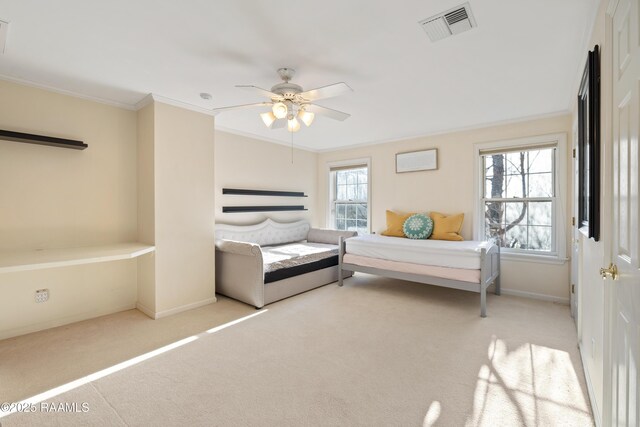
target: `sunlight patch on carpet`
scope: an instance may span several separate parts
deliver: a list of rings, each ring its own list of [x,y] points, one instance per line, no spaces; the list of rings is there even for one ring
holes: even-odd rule
[[[440,417],[441,411],[441,405],[439,401],[433,401],[430,405],[423,422],[423,427],[430,427],[434,426],[437,421]]]
[[[488,358],[486,363],[480,368],[474,394],[473,413],[467,420],[467,426],[500,425],[501,421],[518,420],[521,425],[528,426],[561,425],[565,422],[572,425],[592,425],[588,404],[568,353],[564,351],[530,343],[525,344],[513,349],[508,348],[505,341],[494,336],[488,348]]]
[[[191,336],[180,340],[157,349],[125,361],[78,379],[26,399],[15,405],[17,408],[40,403],[48,400],[61,394],[125,369],[170,351],[217,332],[267,312],[269,309],[263,309],[253,314],[243,317],[208,330],[200,334]],[[16,410],[5,412],[0,412],[0,419],[15,412]]]

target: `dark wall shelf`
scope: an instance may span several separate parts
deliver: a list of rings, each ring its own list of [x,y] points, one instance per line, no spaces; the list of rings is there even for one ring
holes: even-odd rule
[[[288,211],[304,211],[308,210],[302,205],[298,205],[280,206],[224,206],[222,209],[223,213],[245,213],[249,212]]]
[[[243,189],[223,188],[222,191],[223,194],[234,195],[245,195],[268,196],[272,196],[295,197],[309,197],[303,193],[305,192],[285,191],[261,190]]]
[[[0,140],[26,143],[50,146],[80,150],[83,150],[89,146],[81,141],[46,136],[24,133],[16,132],[5,130],[0,130]]]

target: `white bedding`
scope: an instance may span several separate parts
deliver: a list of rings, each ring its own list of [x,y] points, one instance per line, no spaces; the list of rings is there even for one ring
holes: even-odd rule
[[[262,246],[261,248],[263,259],[263,263],[266,265],[290,259],[323,252],[328,252],[338,249],[336,245],[317,243],[302,242],[300,243],[291,243],[283,245],[269,246]]]
[[[481,250],[489,245],[487,241],[449,241],[413,239],[375,235],[362,235],[345,240],[346,253],[355,255],[401,262],[461,269],[481,269]]]

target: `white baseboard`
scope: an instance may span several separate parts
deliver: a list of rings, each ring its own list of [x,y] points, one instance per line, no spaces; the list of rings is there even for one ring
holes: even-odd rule
[[[158,319],[182,312],[197,308],[203,306],[213,303],[217,301],[217,297],[207,298],[207,299],[162,311],[156,312],[145,306],[140,303],[136,304],[136,308],[145,314],[153,319]]]
[[[155,319],[155,312],[151,309],[138,302],[137,302],[135,308],[143,313],[152,319]]]
[[[501,294],[535,299],[553,302],[566,305],[570,305],[570,299],[568,298],[560,297],[549,295],[517,290],[501,288]]]
[[[595,396],[594,391],[588,370],[588,366],[585,362],[586,359],[583,346],[579,344],[578,346],[586,382],[588,395],[592,410],[594,420],[596,427],[601,427],[602,421],[600,413]]]
[[[33,324],[22,327],[10,329],[4,331],[0,331],[0,340],[35,332],[85,320],[111,314],[136,308],[136,304],[132,303],[112,308],[108,308],[80,313],[74,315]]]

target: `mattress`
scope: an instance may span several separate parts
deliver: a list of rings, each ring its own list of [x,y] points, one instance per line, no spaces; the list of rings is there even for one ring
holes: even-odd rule
[[[452,268],[481,270],[481,253],[483,248],[487,248],[489,243],[485,241],[449,241],[413,239],[375,235],[362,235],[345,240],[346,253],[366,257],[408,263]]]
[[[465,282],[472,284],[479,284],[481,280],[481,271],[476,269],[469,269],[453,268],[436,266],[394,261],[349,254],[345,254],[343,258],[343,263],[354,264],[360,266],[377,268],[387,270],[424,276],[430,276]]]
[[[265,284],[319,270],[325,268],[338,265],[338,250],[336,245],[316,243],[308,243],[295,243],[261,248],[263,257],[264,271],[264,282]]]

